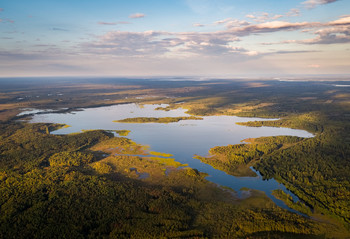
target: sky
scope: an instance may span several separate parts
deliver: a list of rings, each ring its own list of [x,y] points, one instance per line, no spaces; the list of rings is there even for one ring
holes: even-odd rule
[[[344,0],[126,0],[0,0],[0,77],[19,76],[192,76],[245,77],[271,75],[350,74],[350,0]]]

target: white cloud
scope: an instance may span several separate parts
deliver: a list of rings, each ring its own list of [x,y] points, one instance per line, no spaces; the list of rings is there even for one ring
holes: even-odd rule
[[[321,24],[317,23],[301,22],[297,22],[275,21],[270,21],[272,22],[268,22],[257,24],[250,24],[246,26],[239,27],[235,27],[228,30],[229,31],[237,36],[245,36],[253,34],[258,34],[283,31],[288,31],[314,27]]]
[[[205,27],[205,25],[204,24],[196,23],[192,25],[195,27]]]
[[[249,18],[255,21],[256,22],[260,22],[260,23],[271,20],[275,20],[283,17],[284,16],[279,14],[271,15],[269,13],[263,12],[264,13],[256,14],[249,14],[244,17]]]
[[[248,51],[243,54],[245,54],[249,56],[257,56],[259,53],[256,51]]]
[[[333,44],[350,43],[350,16],[343,16],[337,20],[322,24],[315,24],[319,27],[315,30],[311,31],[311,29],[304,29],[303,31],[315,34],[317,37],[309,39],[303,40],[291,40],[280,42],[283,43],[288,43],[311,44]]]
[[[253,36],[257,38],[261,35],[274,32],[295,31],[299,31],[308,30],[308,34],[315,34],[314,38],[304,40],[292,39],[282,43],[309,44],[330,44],[350,42],[349,32],[350,22],[350,16],[344,16],[336,20],[325,23],[312,22],[269,21],[261,23],[251,23],[230,18],[217,21],[212,24],[225,26],[224,30],[207,32],[176,32],[154,31],[135,32],[121,31],[111,31],[96,38],[92,41],[81,44],[75,49],[80,58],[83,57],[94,59],[101,62],[107,62],[112,65],[110,62],[115,61],[121,63],[125,60],[125,66],[134,64],[131,62],[147,62],[146,65],[152,67],[153,63],[158,62],[161,66],[165,62],[176,61],[190,63],[192,58],[193,66],[203,67],[204,66],[196,63],[202,61],[214,62],[219,67],[219,63],[228,65],[241,64],[243,62],[254,61],[262,57],[269,58],[281,56],[293,58],[295,54],[310,53],[307,48],[296,51],[291,47],[284,48],[279,46],[277,50],[269,49],[264,52],[262,46],[257,45],[253,45],[246,47],[241,39],[247,36]],[[21,55],[9,54],[12,52],[3,52],[2,60],[7,57],[16,58],[40,58],[41,55],[58,56],[64,58],[66,54],[56,52],[52,46],[37,45],[36,48],[45,48],[41,52],[34,50],[35,54],[26,53]],[[301,66],[305,69],[309,65],[315,65],[313,59]],[[100,22],[101,25],[109,25],[120,24],[120,22]],[[319,61],[320,65],[324,65],[323,61]],[[264,17],[270,15],[263,13]]]
[[[289,17],[300,16],[300,10],[296,8],[292,8],[294,9],[290,9],[290,11],[286,13],[286,16]]]
[[[348,16],[344,16],[337,20],[333,21],[330,22],[329,25],[350,25],[350,15],[346,15]]]
[[[158,57],[166,55],[171,56],[173,52],[182,54],[187,53],[193,55],[210,55],[239,54],[247,52],[248,51],[240,47],[235,47],[230,44],[239,41],[238,37],[229,32],[225,31],[206,33],[188,32],[176,33],[156,31],[134,32],[112,31],[102,36],[96,41],[83,44],[82,47],[83,51],[98,54],[102,54],[118,56],[149,56]]]
[[[144,18],[146,15],[142,13],[134,13],[136,14],[132,14],[128,17],[134,19],[140,18]]]
[[[249,25],[249,22],[235,19],[229,18],[225,18],[227,19],[220,20],[213,23],[213,25],[225,25],[226,28],[230,28],[237,27],[245,26]]]
[[[96,24],[103,25],[115,25],[128,24],[132,24],[129,22],[125,21],[111,22],[105,22],[101,21]]]
[[[215,20],[214,25],[220,25],[225,24],[230,21],[232,21],[232,18],[227,18],[222,20],[216,21]]]
[[[306,22],[298,23],[293,23],[282,21],[273,21],[271,22],[262,23],[255,26],[257,27],[255,28],[260,29],[279,29],[294,28],[298,28],[303,27],[309,24]]]
[[[100,37],[97,41],[83,44],[83,51],[96,54],[103,54],[119,56],[134,56],[157,55],[161,55],[169,50],[166,48],[173,46],[174,42],[169,39],[163,38],[165,39],[159,38],[168,34],[166,33],[156,31],[134,32],[112,31]]]
[[[316,37],[312,39],[310,39],[299,41],[299,43],[312,44],[330,44],[349,43],[350,41],[350,26],[337,26],[333,27],[330,27],[322,29],[315,31]]]
[[[138,56],[136,57],[150,56],[157,57],[166,55],[170,57],[173,53],[185,55],[185,53],[191,55],[214,56],[226,55],[257,56],[261,54],[254,50],[237,47],[235,43],[241,41],[240,37],[248,36],[254,34],[263,34],[273,32],[310,29],[323,25],[320,23],[298,22],[273,21],[256,24],[252,24],[245,21],[240,21],[228,18],[220,21],[215,22],[215,24],[225,24],[226,29],[221,31],[207,32],[167,32],[157,31],[135,32],[112,31],[102,36],[96,41],[84,44],[83,47],[85,51],[100,54],[104,54],[118,56]],[[335,25],[346,22],[346,18],[332,22]],[[318,35],[327,36],[327,33],[320,33]],[[311,44],[313,43],[310,41],[304,43]]]
[[[323,5],[331,3],[338,1],[339,0],[308,0],[302,3],[306,8],[311,9],[316,7],[320,5]]]

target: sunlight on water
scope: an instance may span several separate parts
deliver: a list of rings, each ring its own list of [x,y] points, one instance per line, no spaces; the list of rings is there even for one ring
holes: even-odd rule
[[[70,113],[61,114],[55,113],[51,113],[35,115],[30,122],[48,122],[66,124],[72,127],[59,129],[53,133],[58,134],[66,134],[93,129],[116,130],[130,130],[131,132],[127,137],[139,144],[148,145],[152,151],[164,152],[173,154],[176,161],[186,164],[208,174],[207,180],[225,186],[230,187],[240,194],[240,188],[245,187],[263,191],[279,206],[287,208],[283,202],[274,198],[270,192],[275,189],[280,189],[292,195],[295,200],[298,200],[296,196],[286,190],[284,186],[273,179],[264,181],[257,171],[258,177],[234,177],[212,167],[193,158],[194,154],[206,156],[210,148],[217,146],[221,146],[241,143],[241,140],[248,138],[255,138],[265,136],[271,136],[286,135],[304,137],[313,137],[313,135],[305,131],[285,128],[267,127],[249,127],[237,125],[236,122],[244,122],[258,120],[267,120],[256,118],[245,118],[233,116],[209,116],[203,117],[203,120],[187,120],[174,123],[163,124],[155,123],[116,123],[112,120],[119,120],[127,118],[140,117],[170,117],[189,116],[185,113],[186,109],[179,108],[171,111],[155,110],[158,107],[165,107],[168,105],[149,105],[123,104],[105,107],[83,109]]]

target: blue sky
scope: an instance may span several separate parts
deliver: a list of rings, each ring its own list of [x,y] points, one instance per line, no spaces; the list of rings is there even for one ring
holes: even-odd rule
[[[230,77],[241,76],[275,75],[296,74],[350,74],[350,1],[346,0],[177,0],[130,0],[126,1],[110,0],[84,0],[80,1],[64,0],[0,0],[0,76],[166,76],[177,75],[226,76]]]

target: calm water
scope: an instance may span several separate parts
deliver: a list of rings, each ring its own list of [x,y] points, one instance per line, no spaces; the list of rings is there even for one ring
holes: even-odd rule
[[[244,122],[258,120],[263,120],[258,118],[245,118],[233,116],[213,116],[203,117],[203,120],[189,120],[166,124],[153,123],[141,124],[115,123],[113,120],[117,120],[134,117],[169,117],[188,116],[183,109],[177,109],[169,111],[155,110],[159,106],[165,107],[167,105],[146,105],[142,106],[135,104],[126,104],[104,107],[83,109],[72,113],[60,114],[51,113],[35,115],[30,122],[48,122],[66,124],[70,125],[71,127],[58,130],[53,133],[58,134],[66,134],[91,129],[118,130],[132,130],[128,137],[137,143],[150,146],[150,150],[155,151],[174,154],[176,161],[187,164],[191,167],[208,174],[208,180],[218,184],[232,188],[240,194],[240,189],[243,187],[264,191],[279,207],[287,208],[285,204],[271,195],[271,191],[275,189],[281,189],[292,196],[297,201],[297,197],[288,191],[284,186],[273,179],[264,181],[258,171],[258,177],[234,177],[201,162],[193,157],[196,154],[203,156],[207,155],[209,149],[215,146],[221,146],[240,143],[242,139],[270,136],[286,135],[304,137],[314,137],[311,133],[301,130],[283,128],[263,127],[249,127],[237,125],[236,122]]]

